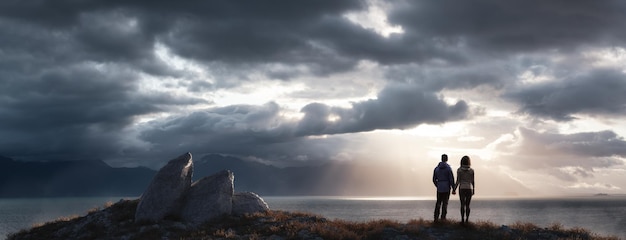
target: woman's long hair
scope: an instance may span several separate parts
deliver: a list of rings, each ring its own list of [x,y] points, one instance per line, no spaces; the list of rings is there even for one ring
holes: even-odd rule
[[[471,165],[471,161],[469,157],[467,156],[463,156],[461,159],[461,165],[465,165],[469,166]]]

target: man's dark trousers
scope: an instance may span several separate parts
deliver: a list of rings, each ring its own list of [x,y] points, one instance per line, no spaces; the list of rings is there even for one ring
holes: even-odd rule
[[[446,219],[448,202],[449,202],[450,192],[437,192],[437,197],[436,206],[434,214],[435,221],[439,220],[439,215],[441,212],[441,219],[444,220]]]

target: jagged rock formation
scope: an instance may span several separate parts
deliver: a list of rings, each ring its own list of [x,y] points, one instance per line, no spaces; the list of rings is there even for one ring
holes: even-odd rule
[[[193,183],[187,194],[181,213],[182,220],[195,224],[199,224],[215,218],[225,214],[231,214],[233,203],[234,183],[233,185],[234,179],[233,173],[227,170],[223,170],[213,175],[201,179]]]
[[[261,212],[269,210],[268,206],[262,198],[256,194],[252,192],[238,192],[233,195],[232,204],[232,214],[238,216],[245,215],[243,214],[254,212]]]
[[[135,216],[135,221],[158,221],[170,215],[176,215],[181,207],[181,204],[185,195],[188,191],[191,185],[191,181],[193,170],[192,153],[186,153],[170,161],[163,167],[157,173],[146,190],[142,195]]]
[[[234,193],[234,175],[230,170],[225,170],[191,183],[191,177],[193,173],[193,165],[191,153],[186,153],[172,160],[157,173],[147,189],[140,199],[135,215],[135,222],[149,221],[158,222],[168,217],[179,218],[185,222],[194,225],[198,225],[224,215],[242,215],[249,213],[268,211],[269,207],[261,197],[252,192]]]

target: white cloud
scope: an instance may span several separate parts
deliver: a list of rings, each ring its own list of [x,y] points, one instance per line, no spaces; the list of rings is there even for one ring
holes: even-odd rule
[[[588,58],[592,66],[597,67],[604,68],[611,67],[620,68],[626,72],[626,65],[623,63],[626,63],[626,48],[617,46],[615,47],[595,49],[590,49],[581,53],[582,56]]]
[[[385,37],[388,37],[392,34],[399,34],[404,33],[402,26],[398,25],[392,25],[388,22],[387,17],[387,12],[390,6],[388,2],[377,0],[368,0],[369,7],[365,10],[356,12],[350,12],[345,14],[344,17],[355,23],[360,25],[365,28],[370,29]]]

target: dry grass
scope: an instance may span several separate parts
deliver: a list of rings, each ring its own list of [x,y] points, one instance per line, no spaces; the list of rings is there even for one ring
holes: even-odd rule
[[[37,228],[42,227],[49,224],[54,224],[59,223],[68,222],[79,217],[78,215],[71,215],[69,216],[63,216],[51,221],[38,223],[34,223],[31,227],[33,228]]]
[[[520,221],[516,222],[510,227],[523,231],[521,232],[529,232],[531,231],[540,228],[536,225],[531,223],[525,222],[518,222]]]
[[[104,205],[103,207],[106,208],[108,208],[114,205],[115,204],[111,201],[107,201]]]
[[[231,239],[265,239],[271,236],[276,236],[287,239],[298,239],[319,237],[323,239],[388,239],[400,236],[412,239],[574,239],[617,240],[617,237],[610,237],[594,235],[587,230],[580,228],[565,229],[561,224],[556,223],[546,228],[541,228],[531,223],[525,223],[519,222],[507,227],[486,221],[479,221],[467,224],[461,224],[455,221],[446,221],[437,223],[421,219],[410,220],[406,224],[391,220],[376,220],[365,222],[357,222],[342,220],[329,220],[316,215],[299,212],[270,211],[265,213],[258,213],[241,217],[226,217],[214,222],[208,223],[197,230],[184,235],[181,239],[210,239],[214,238]]]

